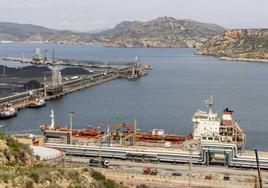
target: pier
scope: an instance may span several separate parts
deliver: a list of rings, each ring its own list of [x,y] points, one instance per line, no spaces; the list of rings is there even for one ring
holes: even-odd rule
[[[2,57],[2,60],[7,61],[13,61],[23,63],[27,63],[35,65],[48,65],[57,66],[61,65],[70,66],[75,66],[89,68],[109,69],[116,69],[121,67],[125,65],[130,65],[134,63],[132,62],[118,62],[114,61],[110,62],[101,61],[91,60],[83,60],[65,59],[61,59],[49,60],[45,58],[35,58],[21,57],[17,57],[6,56]],[[152,68],[152,66],[150,65],[142,64],[142,67],[147,70],[151,70]]]
[[[139,58],[136,58],[133,63],[128,62],[124,64],[105,64],[100,61],[91,61],[83,60],[79,61],[67,60],[61,61],[48,60],[44,58],[33,56],[36,58],[16,57],[3,57],[2,59],[6,61],[17,61],[23,63],[27,63],[41,65],[52,65],[52,83],[44,83],[44,88],[36,89],[16,94],[6,97],[0,98],[0,105],[6,103],[10,103],[17,109],[21,109],[29,106],[31,102],[31,97],[37,95],[42,96],[46,100],[52,100],[73,92],[96,85],[109,81],[120,78],[126,78],[130,80],[134,80],[148,74],[148,70],[152,70],[152,66],[148,65],[141,64]],[[95,74],[76,76],[68,80],[62,81],[60,71],[56,70],[59,65],[74,66],[89,68],[97,68],[101,70],[93,73]]]

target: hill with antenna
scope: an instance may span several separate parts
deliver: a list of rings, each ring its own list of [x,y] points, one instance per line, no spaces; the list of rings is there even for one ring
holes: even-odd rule
[[[204,23],[199,22],[191,20],[178,20],[172,17],[159,17],[159,18],[146,22],[135,21],[131,22],[127,21],[122,22],[117,25],[112,29],[101,32],[94,35],[97,40],[105,43],[112,47],[194,47],[199,46],[204,43],[207,39],[223,34],[224,28],[214,24]]]
[[[5,22],[0,23],[0,41],[5,42],[44,42],[64,44],[83,44],[102,43],[111,47],[194,47],[199,46],[204,43],[208,39],[223,33],[224,28],[214,24],[203,23],[191,20],[180,20],[170,17],[159,17],[159,18],[146,22],[134,21],[130,22],[126,21],[120,23],[111,29],[96,33],[86,33],[52,29],[34,25],[26,24],[20,24]]]

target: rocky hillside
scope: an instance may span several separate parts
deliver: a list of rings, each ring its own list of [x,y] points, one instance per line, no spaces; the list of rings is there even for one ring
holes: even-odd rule
[[[244,60],[253,60],[251,61],[258,60],[268,60],[268,29],[232,29],[234,30],[228,29],[230,30],[226,30],[222,36],[217,36],[210,40],[206,42],[197,50],[197,54],[207,55],[211,55],[223,58],[223,59]]]
[[[0,41],[29,42],[35,41],[67,44],[79,44],[100,43],[104,43],[108,46],[115,47],[193,47],[198,46],[208,39],[221,34],[224,29],[217,25],[197,22],[192,20],[180,20],[170,17],[160,17],[156,19],[146,22],[135,21],[131,22],[125,21],[117,25],[113,29],[109,29],[98,33],[81,33],[62,30],[49,29],[44,27],[27,24],[17,24],[4,22],[0,23]]]
[[[123,22],[119,24],[112,29],[96,34],[95,36],[97,40],[105,43],[112,47],[193,47],[198,46],[208,39],[223,33],[224,29],[218,25],[212,24],[202,23],[191,20],[178,20],[174,18],[170,17],[160,17],[156,19],[146,22],[132,21],[134,22]]]
[[[84,188],[127,188],[129,187],[115,182],[107,178],[99,172],[95,171],[87,165],[78,165],[72,166],[62,163],[60,164],[52,162],[48,162],[38,161],[33,155],[29,145],[21,143],[15,139],[0,132],[0,187],[11,188],[44,188],[42,187],[57,188],[75,187]]]
[[[31,167],[36,161],[35,157],[33,155],[32,157],[32,152],[29,146],[18,142],[17,140],[0,132],[0,166],[4,165],[5,166],[15,166],[17,165]]]
[[[91,43],[93,40],[89,34],[84,33],[80,33],[63,30],[59,30],[51,29],[39,26],[28,24],[21,24],[5,22],[0,22],[0,41],[26,42],[49,42],[53,43],[72,44],[82,44]]]
[[[72,188],[127,188],[130,187],[120,184],[108,179],[104,176],[98,172],[93,170],[88,167],[77,166],[71,167],[64,167],[56,164],[46,163],[35,165],[31,168],[17,167],[0,167],[1,170],[0,175],[0,187],[11,188]]]

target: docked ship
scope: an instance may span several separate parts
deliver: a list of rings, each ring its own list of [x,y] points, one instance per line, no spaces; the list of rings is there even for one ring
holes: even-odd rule
[[[111,124],[107,127],[113,126],[112,127],[116,126],[116,130],[111,130],[104,132],[91,127],[84,129],[77,129],[67,128],[67,126],[59,126],[55,124],[55,117],[53,109],[51,115],[51,125],[43,125],[40,127],[44,134],[47,140],[51,137],[54,141],[58,136],[58,141],[63,139],[65,143],[70,143],[70,138],[81,139],[98,139],[104,137],[110,137],[110,142],[115,144],[115,141],[120,141],[121,144],[123,141],[134,144],[136,143],[143,144],[153,144],[151,143],[165,144],[168,148],[170,144],[174,144],[179,145],[188,140],[193,140],[203,142],[207,142],[230,143],[236,144],[240,149],[244,146],[246,139],[246,133],[242,130],[237,122],[233,120],[232,115],[233,111],[227,108],[223,112],[222,118],[218,118],[217,114],[212,112],[213,101],[212,100],[207,101],[208,108],[208,112],[202,111],[198,111],[194,114],[192,119],[193,123],[193,132],[188,135],[166,134],[163,129],[154,129],[151,131],[146,132],[142,132],[136,129],[136,120],[132,126],[128,123],[121,123]]]
[[[6,103],[5,105],[4,103],[0,110],[0,119],[7,119],[17,116],[17,111],[10,103]]]
[[[33,97],[31,100],[31,101],[28,107],[31,108],[40,108],[46,106],[46,102],[45,102],[44,98],[40,97]]]
[[[203,142],[213,142],[232,143],[236,144],[239,148],[243,147],[245,145],[246,139],[246,134],[240,127],[237,121],[234,120],[232,116],[233,112],[232,110],[228,109],[229,108],[224,109],[223,114],[221,118],[219,118],[215,112],[214,114],[212,110],[213,104],[213,100],[211,96],[210,100],[207,100],[206,103],[208,107],[208,112],[204,111],[199,111],[195,113],[194,114],[192,119],[194,127],[193,128],[193,139],[195,140],[199,140]]]
[[[165,144],[165,147],[172,143],[173,144],[180,144],[187,140],[191,140],[192,138],[191,134],[187,135],[183,135],[169,134],[165,133],[163,129],[154,129],[150,131],[146,132],[142,132],[136,129],[136,120],[131,127],[130,123],[113,123],[107,125],[107,131],[102,131],[98,129],[91,126],[81,129],[73,129],[71,126],[69,127],[61,125],[55,123],[55,117],[54,110],[51,110],[51,116],[50,114],[51,121],[50,125],[41,125],[40,128],[44,134],[46,142],[59,142],[70,143],[71,138],[77,140],[81,139],[82,140],[98,140],[102,137],[106,137],[106,140],[110,140],[110,144],[118,143],[127,142],[131,145],[137,143],[154,143]],[[114,129],[112,128],[109,127],[114,127]]]
[[[53,140],[60,140],[58,139],[65,140],[68,144],[70,141],[70,137],[75,138],[86,139],[97,138],[100,136],[100,132],[95,128],[90,127],[83,129],[72,129],[72,127],[68,128],[67,126],[60,125],[55,123],[55,117],[54,110],[51,110],[51,114],[50,115],[51,121],[50,125],[41,125],[40,128],[43,133],[44,133],[45,139],[47,142],[49,139],[48,137],[52,136],[53,138],[57,138]]]

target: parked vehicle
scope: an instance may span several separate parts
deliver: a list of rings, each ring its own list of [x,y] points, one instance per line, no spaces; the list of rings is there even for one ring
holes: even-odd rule
[[[213,179],[212,175],[206,175],[205,178],[207,180],[212,180]]]
[[[150,175],[157,175],[157,169],[155,168],[145,167],[143,171],[143,174]]]
[[[182,176],[182,173],[178,172],[174,172],[173,171],[172,176]]]
[[[101,160],[101,161],[94,159],[90,159],[89,161],[89,165],[93,167],[99,167],[108,168],[109,166],[109,161],[107,160]]]
[[[189,173],[188,171],[186,175],[191,177],[195,177],[199,175],[198,173],[193,173],[193,172],[189,174]]]
[[[225,174],[223,178],[223,180],[227,180],[226,181],[230,180],[230,175],[229,174]]]

